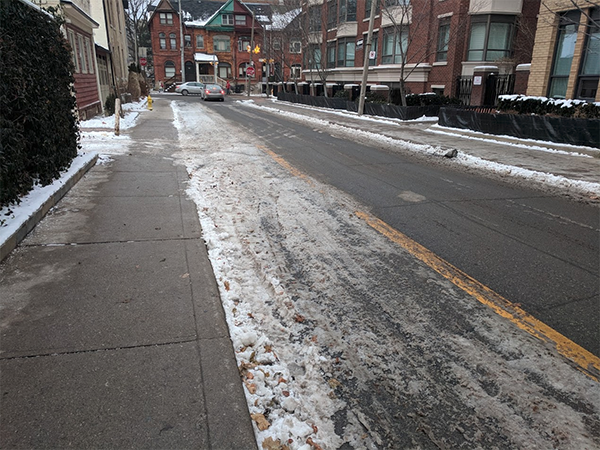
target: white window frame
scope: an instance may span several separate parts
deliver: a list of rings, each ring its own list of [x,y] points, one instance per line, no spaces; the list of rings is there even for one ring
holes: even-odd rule
[[[242,15],[235,15],[234,18],[235,25],[242,26],[246,26],[246,17],[248,16]]]
[[[297,40],[291,40],[289,46],[289,52],[295,54],[300,54],[302,51],[302,45],[301,41]]]
[[[69,29],[68,32],[68,39],[71,46],[71,54],[74,66],[75,73],[79,73],[80,72],[80,68],[79,63],[77,45],[74,31]]]
[[[234,18],[232,14],[222,14],[221,19],[222,26],[223,25],[229,25],[233,26],[234,24]]]
[[[84,39],[83,35],[79,34],[77,34],[78,48],[78,52],[80,60],[80,64],[81,72],[86,74],[88,73],[86,59],[85,54]]]
[[[95,72],[94,67],[94,60],[92,56],[91,47],[91,42],[89,38],[85,36],[85,49],[87,54],[88,64],[88,72],[92,74],[96,73]]]

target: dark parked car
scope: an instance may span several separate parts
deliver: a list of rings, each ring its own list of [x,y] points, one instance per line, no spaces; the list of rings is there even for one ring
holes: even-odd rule
[[[204,100],[217,100],[224,101],[225,91],[221,86],[214,84],[206,84],[202,96]]]
[[[199,82],[187,82],[176,86],[175,92],[180,93],[184,96],[190,94],[198,94],[202,95],[205,85]]]

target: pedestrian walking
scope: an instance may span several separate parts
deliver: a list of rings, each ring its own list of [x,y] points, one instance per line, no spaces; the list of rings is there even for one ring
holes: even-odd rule
[[[228,96],[230,93],[231,86],[230,81],[227,81],[226,86],[226,92]]]

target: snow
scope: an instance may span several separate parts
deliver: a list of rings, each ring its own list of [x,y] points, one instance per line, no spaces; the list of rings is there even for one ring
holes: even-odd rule
[[[454,161],[466,167],[481,169],[504,176],[508,176],[543,183],[559,188],[567,188],[585,195],[600,196],[600,183],[595,183],[571,179],[543,172],[526,169],[490,161],[459,151]],[[268,109],[275,113],[306,123],[316,124],[329,127],[329,129],[351,134],[355,136],[359,136],[386,144],[396,144],[401,143],[403,147],[417,153],[434,156],[441,156],[449,150],[424,144],[418,144],[407,141],[403,141],[367,131],[346,128],[342,125],[333,124],[323,120],[274,108],[256,105],[253,101],[242,101],[243,106]],[[364,120],[372,120],[374,119],[363,116],[354,116]],[[343,112],[335,112],[339,114],[348,114]],[[486,138],[493,143],[494,139]],[[532,148],[539,150],[538,146]],[[576,156],[584,156],[580,154]]]
[[[446,347],[451,355],[460,355],[468,364],[448,364],[449,377],[459,380],[454,388],[469,408],[502,427],[518,448],[541,439],[547,444],[547,427],[569,433],[571,448],[578,447],[573,442],[587,432],[580,418],[564,404],[539,412],[525,427],[505,397],[526,410],[530,399],[545,397],[544,391],[525,377],[527,372],[547,374],[549,385],[557,388],[567,377],[573,383],[559,387],[575,397],[598,399],[598,389],[591,389],[588,381],[565,363],[548,371],[548,359],[539,357],[540,349],[534,339],[500,323],[492,313],[451,292],[453,288],[427,275],[427,285],[443,285],[445,296],[429,298],[434,305],[465,308],[473,325],[495,349],[433,328],[422,306],[428,297],[416,299],[406,279],[397,280],[402,289],[379,285],[373,276],[401,264],[382,265],[381,256],[391,254],[388,240],[363,225],[354,213],[362,207],[345,194],[305,176],[292,176],[266,153],[261,140],[240,128],[223,141],[222,130],[235,126],[201,105],[173,100],[174,123],[179,132],[180,153],[173,155],[186,164],[190,180],[188,193],[196,204],[204,236],[219,288],[259,448],[268,441],[288,445],[291,450],[310,449],[310,441],[325,449],[335,449],[346,443],[357,449],[382,448],[382,433],[373,427],[372,416],[382,417],[387,411],[370,410],[348,404],[339,391],[350,389],[366,393],[371,383],[389,383],[397,392],[407,382],[404,401],[426,402],[421,394],[427,391],[433,403],[440,401],[427,369],[410,359],[412,345],[442,361],[439,350]],[[410,345],[395,342],[385,326],[368,321],[363,312],[367,302],[412,336]],[[477,367],[485,367],[503,395],[491,397],[478,383]],[[464,154],[465,164],[485,164],[489,170],[516,171],[520,169],[491,164]],[[417,152],[434,153],[439,150],[428,146],[404,143]],[[312,124],[321,124],[318,120],[286,112],[281,114]],[[345,416],[343,429],[337,428],[333,418]],[[402,265],[402,273],[424,269]],[[242,101],[239,106],[253,107],[252,101]],[[505,361],[494,352],[512,355]],[[380,138],[369,133],[370,140]]]

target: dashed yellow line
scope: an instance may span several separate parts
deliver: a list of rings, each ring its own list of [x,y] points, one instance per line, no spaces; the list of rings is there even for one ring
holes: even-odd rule
[[[373,228],[403,248],[481,303],[489,307],[499,315],[513,322],[516,326],[543,341],[552,343],[560,354],[575,362],[581,371],[597,382],[600,375],[600,359],[547,325],[529,314],[494,291],[476,280],[416,242],[379,219],[363,212],[357,211],[355,214]]]
[[[357,210],[355,215],[392,241],[400,246],[474,298],[534,337],[551,344],[556,348],[557,352],[575,363],[579,370],[595,381],[600,381],[600,359],[547,325],[526,312],[521,308],[479,282],[410,238],[374,216]],[[309,177],[291,165],[281,157],[265,147],[259,146],[262,150],[293,175],[302,179],[310,184],[313,184]]]

